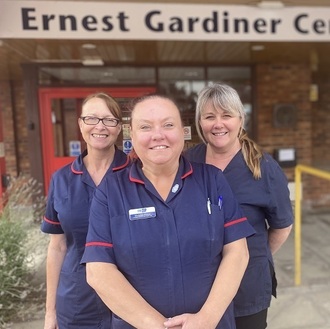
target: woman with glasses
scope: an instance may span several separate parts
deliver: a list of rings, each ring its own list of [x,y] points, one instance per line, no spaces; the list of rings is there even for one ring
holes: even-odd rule
[[[111,325],[111,313],[91,287],[86,282],[85,266],[79,264],[84,250],[88,224],[89,210],[94,191],[104,176],[125,166],[127,159],[126,155],[115,147],[115,143],[121,130],[121,121],[122,117],[119,105],[112,97],[103,93],[97,93],[89,96],[82,102],[82,112],[78,122],[82,136],[86,144],[86,150],[70,164],[63,167],[53,174],[50,186],[46,211],[43,222],[41,227],[42,231],[50,234],[50,240],[47,257],[47,286],[46,309],[44,329],[59,329],[87,328],[109,329]]]

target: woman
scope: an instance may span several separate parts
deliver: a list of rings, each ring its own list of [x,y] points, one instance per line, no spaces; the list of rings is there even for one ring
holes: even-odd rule
[[[111,97],[103,93],[97,93],[89,96],[83,101],[81,116],[78,120],[79,128],[88,148],[72,163],[65,166],[53,174],[49,191],[46,211],[41,230],[51,234],[47,257],[47,286],[46,309],[44,329],[99,328],[109,329],[111,318],[109,310],[86,282],[85,266],[79,264],[83,253],[88,226],[89,209],[94,191],[105,175],[122,167],[127,161],[126,155],[114,146],[121,129],[121,111],[117,102]]]
[[[87,263],[87,280],[113,312],[112,329],[138,328],[143,329],[186,328],[235,329],[231,303],[240,282],[248,261],[246,236],[255,233],[242,214],[221,171],[214,167],[202,164],[191,164],[181,156],[184,144],[184,129],[177,106],[169,99],[163,96],[150,95],[136,101],[131,115],[131,139],[137,158],[130,167],[106,177],[96,191],[91,207],[89,228],[83,262]],[[218,205],[218,197],[223,196],[223,204]]]
[[[263,329],[267,327],[267,311],[270,304],[272,292],[276,297],[276,282],[272,256],[286,240],[292,228],[293,218],[286,177],[280,167],[270,155],[261,152],[259,146],[248,137],[243,127],[245,119],[244,108],[236,91],[228,85],[214,84],[204,88],[199,94],[196,107],[196,127],[199,135],[204,143],[189,149],[186,153],[187,158],[193,161],[211,164],[222,170],[249,221],[253,226],[257,233],[247,239],[250,256],[249,264],[234,302],[237,329]]]

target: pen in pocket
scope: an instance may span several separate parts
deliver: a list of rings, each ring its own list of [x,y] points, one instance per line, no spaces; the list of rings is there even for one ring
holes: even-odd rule
[[[223,197],[221,196],[219,196],[218,201],[218,206],[220,210],[222,209],[223,201]]]
[[[211,214],[211,202],[209,198],[207,200],[207,208],[208,214]]]

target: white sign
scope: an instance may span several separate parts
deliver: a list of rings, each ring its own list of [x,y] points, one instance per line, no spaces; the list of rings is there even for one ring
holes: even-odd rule
[[[130,124],[122,124],[123,139],[125,140],[126,139],[130,139]]]
[[[289,148],[285,149],[281,149],[279,150],[278,159],[280,162],[289,161],[294,161],[295,159],[295,150],[292,148]]]
[[[249,41],[321,41],[326,42],[330,41],[330,7],[286,7],[279,9],[263,9],[256,6],[238,5],[204,4],[182,4],[164,3],[142,3],[55,1],[28,1],[2,0],[1,4],[0,19],[0,39],[12,38],[73,39],[81,39],[94,40],[98,39],[111,40],[117,39],[124,40],[152,40]]]
[[[184,140],[190,140],[192,139],[191,132],[191,126],[184,126]]]

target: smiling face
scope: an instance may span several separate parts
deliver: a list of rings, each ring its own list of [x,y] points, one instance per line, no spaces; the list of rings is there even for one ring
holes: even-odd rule
[[[171,100],[157,96],[153,96],[142,101],[136,104],[132,112],[131,123],[131,137],[133,146],[136,153],[142,162],[144,167],[152,168],[156,165],[163,165],[167,166],[176,165],[183,149],[184,143],[184,132],[179,110]]]
[[[89,150],[94,149],[101,150],[110,148],[114,145],[121,130],[121,125],[119,124],[115,127],[108,127],[104,125],[101,121],[95,125],[86,125],[80,117],[79,122],[78,122],[82,136],[86,143]],[[115,118],[108,107],[106,103],[103,99],[96,97],[90,99],[83,105],[82,110],[81,117],[90,116],[100,118]]]
[[[221,109],[215,109],[212,102],[210,101],[205,104],[205,105],[201,114],[199,123],[206,141],[212,147],[218,150],[218,151],[227,152],[236,147],[238,140],[238,136],[242,123],[242,121],[240,117]]]

